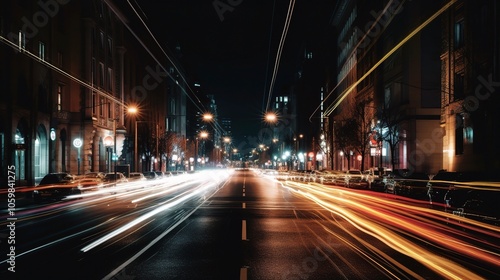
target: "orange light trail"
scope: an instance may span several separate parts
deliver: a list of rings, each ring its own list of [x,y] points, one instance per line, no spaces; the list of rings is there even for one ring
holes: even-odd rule
[[[416,203],[408,203],[416,200],[397,200],[394,195],[383,194],[369,191],[357,191],[334,186],[327,186],[315,183],[303,183],[286,181],[281,184],[290,190],[294,195],[309,199],[332,213],[331,223],[337,224],[335,218],[340,217],[361,231],[374,237],[395,250],[412,258],[447,279],[477,279],[482,277],[472,270],[421,245],[416,243],[415,240],[431,245],[433,249],[451,251],[463,256],[489,264],[496,267],[500,267],[500,245],[477,238],[473,233],[485,235],[491,240],[500,239],[500,228],[453,215],[445,212],[429,208],[429,205],[421,206]],[[345,231],[378,256],[384,256],[383,252],[351,232]],[[398,269],[409,270],[396,260],[389,258],[385,260]],[[450,226],[450,225],[460,225],[468,231],[459,230]],[[325,228],[330,234],[334,234],[338,238],[337,234]],[[457,220],[456,224],[451,222]],[[419,274],[414,270],[415,275]],[[355,248],[359,251],[363,249]]]

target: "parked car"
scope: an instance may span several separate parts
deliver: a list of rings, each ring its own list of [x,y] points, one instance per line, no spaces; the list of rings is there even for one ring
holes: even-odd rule
[[[440,171],[430,180],[426,183],[427,194],[430,204],[434,205],[438,208],[444,207],[445,200],[445,196],[449,189],[457,184],[468,182],[477,181],[481,180],[481,174],[476,172],[460,172]]]
[[[364,171],[363,178],[363,180],[367,181],[370,189],[374,191],[384,192],[386,189],[386,178],[388,174],[388,172],[385,168],[381,168],[381,170],[378,169],[380,168],[371,168],[369,169]]]
[[[111,172],[109,173],[105,173],[105,175],[103,181],[103,182],[108,183],[123,183],[128,182],[128,180],[123,173],[117,171],[115,176],[115,172]]]
[[[143,174],[147,180],[154,180],[159,179],[159,177],[156,172],[152,171],[145,171],[147,172],[143,172]]]
[[[336,185],[336,181],[338,177],[343,177],[344,175],[344,173],[340,171],[328,170],[323,170],[325,171],[321,171],[321,175],[319,177],[319,182],[321,182],[323,184]]]
[[[419,172],[411,171],[407,169],[401,169],[391,173],[387,178],[386,183],[386,192],[407,197],[423,200],[427,198],[427,184],[429,180],[429,175],[424,172]]]
[[[445,211],[461,217],[472,219],[499,226],[500,224],[500,209],[499,205],[500,201],[500,190],[499,179],[494,182],[473,182],[476,184],[458,184],[450,187],[444,195],[445,207]]]
[[[129,181],[143,181],[147,180],[143,173],[137,172],[131,172],[129,175]]]
[[[364,180],[364,179],[363,175],[360,170],[352,169],[346,171],[343,177],[344,182],[344,186],[345,186],[349,188],[368,188],[369,184],[368,185],[368,181]]]
[[[400,194],[400,184],[404,177],[405,172],[407,172],[407,170],[396,170],[393,172],[394,171],[389,172],[384,176],[382,180],[384,185],[384,188],[386,193],[395,194]]]
[[[168,177],[169,177],[170,174],[168,172],[168,174],[162,171],[153,171],[157,174],[158,178],[158,179],[162,179]]]
[[[449,188],[444,196],[445,206],[445,211],[458,216],[476,220],[495,225],[500,226],[500,208],[498,205],[500,201],[500,186],[493,187],[486,184],[480,188],[476,185],[472,187],[464,185],[455,185]]]
[[[59,173],[50,173],[45,175],[40,182],[39,185],[34,188],[32,193],[32,197],[35,202],[39,202],[45,200],[60,200],[72,195],[78,195],[82,193],[78,183],[75,179],[75,176],[64,172]]]

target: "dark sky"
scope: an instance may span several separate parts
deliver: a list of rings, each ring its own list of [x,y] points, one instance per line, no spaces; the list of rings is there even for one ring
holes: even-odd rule
[[[160,1],[143,0],[138,2],[148,19],[148,23],[160,40],[164,41],[171,50],[178,41],[182,51],[182,66],[190,77],[199,81],[205,94],[214,94],[218,108],[219,117],[230,117],[233,121],[233,134],[238,137],[254,134],[261,127],[264,105],[268,94],[278,47],[281,38],[290,1],[286,0],[175,0]],[[294,9],[282,55],[277,80],[273,89],[274,93],[280,92],[283,87],[291,83],[294,74],[298,69],[302,52],[301,48],[307,42],[324,36],[324,32],[335,6],[335,0],[297,0]],[[219,3],[219,11],[214,7],[214,3]],[[223,10],[226,3],[229,10]],[[230,2],[237,5],[231,6]]]

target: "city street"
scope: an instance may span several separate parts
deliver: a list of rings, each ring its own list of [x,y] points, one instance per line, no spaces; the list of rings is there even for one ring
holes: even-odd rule
[[[500,277],[499,228],[471,221],[451,219],[446,213],[432,209],[424,203],[388,194],[321,184],[280,180],[259,170],[247,169],[220,169],[170,177],[160,181],[143,181],[86,193],[76,199],[38,204],[27,204],[15,212],[15,273],[8,271],[11,259],[3,258],[1,262],[1,278],[76,279],[402,279],[454,279],[491,279]],[[7,246],[8,226],[2,223],[2,249]],[[2,217],[5,222],[7,218],[4,210]]]

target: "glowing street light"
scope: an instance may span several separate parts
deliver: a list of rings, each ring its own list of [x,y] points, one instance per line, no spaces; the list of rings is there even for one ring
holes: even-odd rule
[[[213,115],[210,113],[207,113],[203,114],[203,120],[206,121],[212,121],[213,119]]]
[[[275,123],[277,120],[277,116],[274,112],[270,112],[265,115],[265,120],[270,123]]]
[[[134,115],[137,113],[138,113],[138,108],[134,106],[131,106],[127,108],[127,112]]]
[[[194,164],[196,165],[198,162],[199,158],[199,138],[204,139],[208,138],[209,135],[208,132],[204,131],[202,131],[199,133],[199,137],[196,137],[196,149],[195,160]]]

